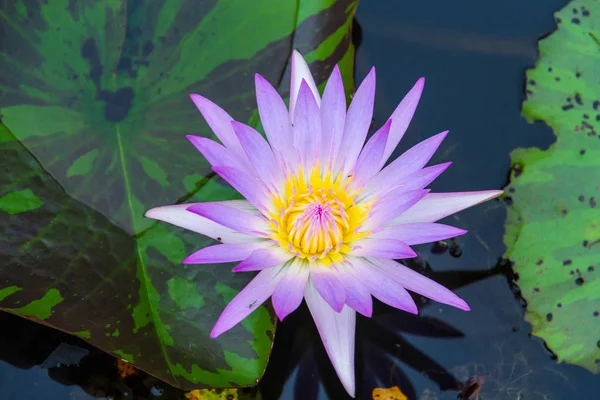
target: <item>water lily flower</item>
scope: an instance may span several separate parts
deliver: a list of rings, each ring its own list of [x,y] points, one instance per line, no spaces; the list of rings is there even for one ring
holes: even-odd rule
[[[425,167],[447,134],[442,132],[416,145],[386,165],[395,148],[407,129],[423,90],[424,78],[419,79],[386,122],[365,142],[372,118],[375,90],[375,69],[371,70],[356,92],[347,110],[341,72],[335,65],[321,98],[306,62],[296,50],[292,55],[289,111],[275,88],[259,74],[255,76],[258,110],[267,140],[253,128],[235,120],[225,111],[204,97],[193,93],[191,98],[221,143],[203,137],[187,136],[211,165],[214,171],[246,198],[241,200],[163,206],[147,211],[146,217],[167,222],[213,238],[221,243],[200,249],[183,260],[183,264],[206,264],[239,262],[233,272],[259,271],[252,281],[228,304],[214,326],[210,337],[215,338],[231,329],[270,297],[277,316],[282,320],[306,301],[328,355],[345,389],[353,397],[355,392],[354,359],[356,312],[368,317],[372,315],[372,296],[393,307],[416,314],[417,308],[408,290],[463,310],[469,310],[467,303],[449,290],[394,260],[416,257],[410,246],[455,237],[467,231],[435,222],[447,216],[500,195],[499,190],[451,193],[431,193],[426,187],[451,164],[446,163]]]

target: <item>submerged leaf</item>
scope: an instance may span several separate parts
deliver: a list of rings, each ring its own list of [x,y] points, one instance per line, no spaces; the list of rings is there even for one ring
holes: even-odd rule
[[[526,319],[532,324],[533,334],[543,338],[559,360],[580,365],[595,373],[600,371],[600,222],[600,142],[600,82],[598,72],[600,61],[600,1],[576,0],[555,15],[559,29],[540,42],[540,56],[536,68],[527,72],[527,99],[523,105],[523,114],[530,120],[543,120],[552,127],[557,137],[557,142],[544,152],[536,148],[515,150],[512,154],[514,167],[511,182],[506,191],[514,203],[509,207],[505,239],[508,248],[506,256],[514,262],[514,268],[520,277],[518,283],[527,302]]]
[[[0,161],[4,171],[0,178],[0,308],[72,333],[180,388],[244,386],[255,384],[264,371],[274,335],[273,315],[263,306],[231,333],[216,340],[209,339],[210,330],[226,303],[250,280],[253,274],[234,274],[224,266],[184,266],[180,264],[185,255],[214,241],[142,217],[145,210],[157,205],[232,198],[235,192],[213,176],[206,162],[185,139],[185,134],[213,135],[187,95],[193,92],[201,93],[230,111],[236,120],[250,120],[255,106],[252,73],[258,72],[281,87],[292,47],[304,51],[321,83],[338,61],[346,78],[351,80],[353,52],[349,36],[356,0],[281,1],[277,0],[200,2],[188,0],[159,0],[150,2],[41,0],[5,2],[0,8],[2,72],[0,82]]]

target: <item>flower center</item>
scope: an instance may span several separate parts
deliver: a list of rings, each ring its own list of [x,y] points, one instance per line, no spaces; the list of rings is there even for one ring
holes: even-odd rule
[[[301,172],[294,176],[287,179],[284,186],[284,193],[273,196],[274,206],[281,212],[271,215],[270,221],[274,232],[272,236],[281,246],[291,252],[297,257],[303,258],[313,261],[318,259],[329,265],[333,262],[341,261],[344,254],[351,250],[350,242],[367,235],[367,233],[358,233],[360,225],[364,223],[369,209],[369,205],[356,205],[354,200],[358,192],[350,193],[349,187],[350,179],[339,176],[335,177],[330,173],[322,176],[319,169],[315,168],[308,178]]]
[[[292,200],[291,206],[287,209],[282,217],[282,221],[285,225],[288,235],[288,241],[296,248],[300,249],[307,255],[322,258],[334,248],[338,249],[342,243],[345,231],[349,228],[348,215],[342,203],[333,196],[325,194],[322,188],[319,193],[308,192]]]

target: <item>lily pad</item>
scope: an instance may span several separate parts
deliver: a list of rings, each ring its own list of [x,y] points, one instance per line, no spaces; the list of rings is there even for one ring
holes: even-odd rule
[[[272,345],[275,318],[264,306],[229,334],[213,341],[208,334],[226,303],[251,279],[251,274],[234,274],[225,266],[188,267],[179,264],[186,254],[209,244],[212,240],[143,218],[144,210],[163,204],[233,198],[235,192],[212,175],[207,163],[185,139],[185,134],[213,135],[187,95],[200,92],[228,110],[238,120],[249,121],[255,108],[253,74],[257,71],[284,90],[289,56],[294,47],[304,52],[321,82],[339,61],[345,78],[352,79],[353,49],[349,38],[356,0],[266,0],[194,1],[190,0],[124,1],[120,0],[100,1],[7,1],[0,8],[2,72],[0,78],[0,162],[4,169],[0,177],[0,308],[73,334],[182,389],[255,385],[264,371]]]
[[[557,137],[556,141],[546,152],[536,148],[515,150],[512,154],[513,172],[506,192],[513,204],[508,210],[505,240],[507,247],[506,257],[514,262],[514,269],[519,277],[518,283],[527,302],[526,320],[532,324],[533,334],[542,338],[561,361],[580,365],[596,373],[600,371],[600,205],[600,52],[600,2],[592,0],[575,0],[556,14],[557,30],[539,43],[540,56],[535,68],[527,72],[527,98],[523,105],[523,115],[529,120],[543,120],[553,129]]]

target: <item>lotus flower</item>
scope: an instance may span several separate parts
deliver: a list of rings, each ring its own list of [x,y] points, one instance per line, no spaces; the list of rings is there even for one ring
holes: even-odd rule
[[[375,89],[375,69],[371,70],[356,92],[347,110],[341,72],[335,65],[321,98],[305,60],[295,50],[292,55],[289,111],[274,87],[263,76],[255,75],[258,110],[268,141],[252,127],[234,120],[224,110],[200,95],[192,94],[191,98],[222,144],[203,137],[187,136],[192,143],[211,164],[213,170],[246,198],[241,200],[163,206],[146,211],[147,217],[167,222],[216,239],[220,243],[200,249],[183,260],[183,264],[205,264],[240,262],[232,271],[239,272],[259,271],[252,281],[227,305],[211,332],[211,338],[224,334],[271,297],[276,315],[282,320],[306,301],[328,355],[343,385],[351,396],[355,393],[354,356],[356,312],[370,318],[372,312],[372,296],[393,307],[415,314],[418,310],[408,290],[463,310],[469,310],[467,303],[449,290],[394,260],[416,257],[410,246],[449,238],[464,234],[465,230],[437,223],[441,218],[500,195],[498,190],[454,193],[431,193],[425,188],[451,164],[446,163],[425,167],[447,134],[442,132],[416,145],[386,166],[388,160],[407,129],[423,90],[424,78],[419,79],[383,126],[365,143],[372,118]]]

